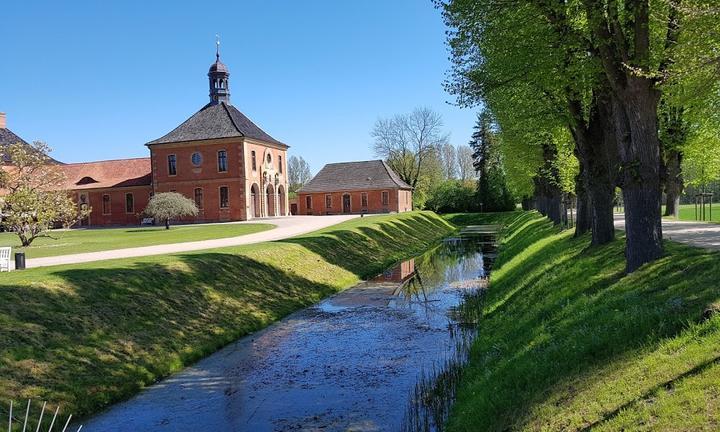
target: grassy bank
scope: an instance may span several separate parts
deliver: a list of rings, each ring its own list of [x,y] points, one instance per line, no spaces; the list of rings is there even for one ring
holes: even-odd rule
[[[172,373],[244,335],[257,330],[294,311],[379,272],[401,259],[418,254],[453,230],[451,226],[431,212],[415,212],[406,214],[359,218],[313,233],[283,241],[171,255],[32,269],[0,276],[0,401],[31,398],[64,403],[63,412],[88,415],[108,404],[131,395],[144,386]]]
[[[136,227],[124,228],[53,230],[46,236],[38,238],[28,247],[23,250],[28,258],[36,258],[81,253],[102,251],[116,249],[206,240],[241,236],[275,228],[270,224],[227,224],[188,225],[172,226],[170,230],[160,227]],[[21,246],[18,236],[12,232],[0,233],[0,247],[11,246],[15,250]]]
[[[720,418],[720,317],[703,318],[703,312],[720,304],[720,254],[667,242],[665,256],[630,275],[624,275],[623,238],[603,247],[588,249],[589,238],[573,238],[572,232],[560,232],[535,213],[493,215],[493,223],[503,219],[507,225],[501,250],[491,277],[491,287],[482,301],[483,315],[449,424],[450,431],[514,430],[718,430]],[[482,223],[490,220],[477,216],[455,215],[448,220],[465,223]]]

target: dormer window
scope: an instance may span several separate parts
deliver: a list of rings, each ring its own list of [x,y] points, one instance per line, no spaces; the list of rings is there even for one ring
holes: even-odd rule
[[[87,176],[86,176],[82,178],[77,182],[76,181],[76,185],[82,185],[94,183],[98,183],[98,181],[91,177]]]

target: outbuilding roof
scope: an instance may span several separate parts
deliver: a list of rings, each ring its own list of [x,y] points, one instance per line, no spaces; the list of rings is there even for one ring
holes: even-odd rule
[[[325,165],[315,177],[297,192],[302,193],[334,192],[339,191],[362,190],[391,189],[413,189],[405,182],[382,160],[334,163]]]
[[[235,107],[224,102],[208,104],[176,128],[164,136],[146,144],[150,145],[234,137],[246,137],[287,147],[287,145],[275,139],[261,129]]]
[[[112,160],[66,164],[60,166],[66,177],[64,188],[70,190],[125,187],[138,186],[150,186],[152,181],[151,164],[150,158],[140,158]]]

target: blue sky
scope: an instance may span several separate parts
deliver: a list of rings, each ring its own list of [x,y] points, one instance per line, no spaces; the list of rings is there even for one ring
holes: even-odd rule
[[[415,107],[427,106],[441,113],[454,145],[468,142],[476,112],[446,103],[453,100],[441,87],[449,64],[442,19],[430,0],[382,0],[344,1],[252,0],[213,2],[155,1],[10,1],[2,6],[0,89],[0,111],[8,114],[8,127],[27,140],[45,140],[54,150],[53,157],[68,162],[147,156],[144,143],[167,133],[203,106],[208,100],[207,68],[214,61],[215,33],[220,34],[222,60],[230,69],[231,102],[268,133],[291,146],[290,154],[304,156],[315,173],[324,163],[372,158],[370,131],[377,118],[410,111]]]

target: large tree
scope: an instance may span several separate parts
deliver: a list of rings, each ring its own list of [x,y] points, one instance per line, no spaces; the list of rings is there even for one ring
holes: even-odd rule
[[[469,145],[472,150],[473,165],[478,176],[477,189],[477,206],[480,211],[501,211],[512,210],[515,204],[514,199],[507,186],[499,144],[499,138],[494,128],[492,118],[488,111],[484,110],[479,115]]]
[[[292,155],[288,160],[288,174],[289,192],[296,192],[304,185],[311,180],[312,176],[309,165],[302,157]]]
[[[439,156],[442,162],[444,174],[445,179],[453,179],[457,178],[458,172],[458,164],[457,149],[453,145],[449,143],[445,143],[438,148]]]
[[[13,165],[8,165],[0,173],[0,187],[7,191],[0,203],[0,212],[2,216],[2,225],[8,230],[17,234],[23,247],[29,246],[38,237],[49,235],[49,230],[56,224],[68,228],[89,215],[91,208],[79,208],[73,201],[68,191],[64,190],[65,175],[55,161],[48,156],[50,148],[42,142],[36,142],[29,146],[21,143],[8,145],[0,159],[11,160]]]
[[[680,7],[678,1],[629,0],[622,2],[611,0],[490,0],[484,1],[450,0],[442,3],[446,21],[451,28],[450,39],[454,63],[449,89],[464,101],[489,103],[502,128],[520,128],[531,123],[537,131],[552,129],[559,123],[565,126],[573,135],[584,181],[578,181],[579,192],[587,194],[593,211],[593,242],[602,243],[612,239],[613,231],[609,197],[617,182],[622,188],[626,205],[627,257],[629,272],[662,254],[660,215],[661,173],[658,110],[662,87],[678,67],[678,58],[693,58],[703,46],[706,52],[705,61],[713,63],[718,57],[716,48],[698,40],[703,30],[713,33],[709,40],[717,40],[717,12],[713,18],[694,10],[708,3],[701,0],[686,2]],[[694,40],[683,41],[681,28],[696,28]],[[680,53],[673,60],[672,52]]]
[[[374,140],[373,148],[376,155],[383,158],[400,177],[404,181],[413,187],[417,186],[422,172],[432,156],[437,157],[439,148],[448,143],[448,134],[443,131],[442,116],[428,108],[418,108],[409,114],[399,114],[389,118],[377,120],[371,134]]]
[[[456,157],[457,155],[457,160],[458,176],[461,181],[469,180],[475,176],[475,172],[473,164],[473,151],[471,147],[467,145],[461,145],[457,147]]]

